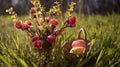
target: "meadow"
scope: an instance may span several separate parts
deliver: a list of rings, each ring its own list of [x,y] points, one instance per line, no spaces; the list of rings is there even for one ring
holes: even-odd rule
[[[56,39],[55,44],[56,45],[54,50],[53,65],[51,66],[56,67],[95,67],[119,67],[120,65],[120,15],[118,14],[104,15],[106,16],[101,15],[97,15],[83,16],[85,15],[78,16],[77,14],[73,14],[77,19],[76,28],[75,26],[72,30],[71,28],[65,29],[60,36]],[[39,55],[39,51],[38,53],[35,48],[32,46],[30,38],[29,38],[25,32],[25,31],[20,30],[15,28],[11,18],[10,16],[0,16],[0,67],[39,67],[42,62],[41,60],[42,56]],[[86,30],[87,36],[87,38],[91,44],[90,49],[87,53],[87,56],[83,57],[84,58],[79,59],[78,63],[74,64],[75,63],[70,63],[65,60],[63,50],[62,52],[62,47],[64,44],[66,42],[72,39],[74,39],[76,38],[81,27],[82,27]],[[59,19],[59,23],[62,24],[64,20],[63,16],[60,16]],[[23,17],[18,17],[23,20],[24,20],[28,17],[25,16]],[[97,43],[97,47],[93,47],[92,43]],[[62,26],[60,24],[58,28]]]

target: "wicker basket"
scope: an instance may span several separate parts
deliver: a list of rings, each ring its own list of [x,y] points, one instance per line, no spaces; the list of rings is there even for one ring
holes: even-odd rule
[[[66,42],[62,48],[64,53],[64,58],[69,62],[76,62],[80,59],[81,55],[76,55],[72,53],[70,53],[70,51],[72,48],[72,42],[75,40],[71,40],[67,42]],[[83,40],[87,43],[86,44],[88,43],[86,35],[86,32],[82,27],[79,32],[76,40]],[[83,32],[84,37],[82,39],[81,35]]]

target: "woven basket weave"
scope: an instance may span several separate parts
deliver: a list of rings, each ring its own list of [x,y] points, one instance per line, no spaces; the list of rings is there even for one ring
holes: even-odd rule
[[[63,50],[65,59],[70,62],[77,62],[81,56],[82,55],[76,55],[72,53],[70,53],[70,51],[72,48],[72,42],[75,41],[75,40],[71,40],[67,42],[66,42],[62,48]],[[88,43],[86,35],[86,32],[82,27],[79,32],[76,40],[78,40],[83,40],[87,43],[86,44]],[[81,35],[83,32],[84,37],[82,39]]]

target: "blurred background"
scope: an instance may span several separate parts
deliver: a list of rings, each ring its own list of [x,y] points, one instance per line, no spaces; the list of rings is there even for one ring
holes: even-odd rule
[[[69,28],[62,32],[60,36],[57,38],[56,39],[54,53],[53,62],[53,66],[50,67],[54,67],[101,67],[120,67],[120,0],[40,0],[43,7],[44,6],[45,7],[45,11],[49,11],[49,10],[54,4],[54,2],[59,1],[61,4],[62,15],[57,16],[57,20],[59,21],[59,25],[58,25],[57,29],[61,29],[60,28],[66,19],[64,16],[65,15],[66,17],[66,14],[64,14],[67,10],[68,9],[71,2],[75,2],[76,4],[74,8],[74,12],[71,15],[76,17],[76,27],[72,28],[73,29]],[[14,11],[18,14],[17,18],[23,22],[21,23],[25,23],[25,21],[29,19],[29,11],[33,6],[30,1],[32,0],[0,0],[0,67],[42,67],[40,66],[43,61],[40,59],[44,59],[44,57],[40,55],[40,54],[33,46],[31,40],[32,39],[28,37],[26,31],[23,31],[14,27],[14,23],[12,17],[14,17],[15,16],[10,16],[7,12],[6,14],[6,9],[8,9],[11,7],[13,7]],[[75,64],[75,63],[68,63],[64,57],[65,55],[62,50],[63,45],[68,41],[77,38],[78,32],[81,27],[83,27],[86,31],[88,41],[90,41],[91,47],[90,45],[90,49],[87,54],[86,57],[80,58],[79,62]],[[99,47],[94,47],[94,42],[96,44],[97,42],[98,46]],[[34,25],[34,19],[32,19]],[[101,49],[102,47],[102,50],[98,50]]]
[[[114,12],[116,13],[120,13],[120,0],[40,0],[42,5],[46,8],[46,12],[47,11],[52,7],[54,2],[56,1],[60,2],[62,6],[61,5],[61,10],[64,12],[67,10],[68,6],[71,2],[75,2],[76,4],[74,10],[74,11],[78,13],[89,14],[97,14],[99,13],[105,15],[103,14],[109,13],[110,13],[110,14]],[[15,11],[18,15],[24,15],[29,13],[29,9],[33,6],[30,2],[30,0],[0,0],[0,14],[4,15],[6,14],[5,10],[11,7],[13,7]]]

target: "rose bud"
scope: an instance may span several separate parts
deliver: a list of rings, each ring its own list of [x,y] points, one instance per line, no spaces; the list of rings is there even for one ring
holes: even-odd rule
[[[50,17],[45,17],[45,19],[48,23],[50,21]]]
[[[29,25],[27,23],[23,23],[22,26],[22,30],[24,30],[28,29]]]
[[[29,25],[31,25],[32,24],[30,20],[26,20],[25,23]]]
[[[19,29],[22,27],[22,23],[20,21],[16,21],[18,22],[15,22],[14,26]]]
[[[33,37],[32,38],[32,42],[37,41],[35,40],[39,40],[39,35],[37,34]]]
[[[60,35],[61,34],[61,30],[57,29],[55,31],[56,35]]]
[[[74,24],[70,25],[70,27],[75,27],[76,25],[77,24]]]
[[[58,25],[58,21],[53,19],[52,19],[49,21],[52,25],[57,26]]]
[[[51,25],[50,26],[53,31],[56,27],[57,26]]]
[[[86,42],[83,40],[76,40],[72,42],[72,47],[85,47],[86,49]]]
[[[53,43],[55,41],[55,37],[53,35],[49,35],[47,38],[47,40],[49,43]]]
[[[32,41],[32,45],[36,48],[40,48],[41,50],[42,46],[42,40],[37,40],[33,42]]]
[[[31,8],[31,13],[35,13],[36,11],[34,7]]]
[[[81,55],[83,55],[85,52],[86,48],[84,47],[73,47],[70,51],[70,53]]]
[[[76,22],[76,18],[73,16],[72,16],[68,18],[67,23],[70,24],[71,27],[75,26]]]

